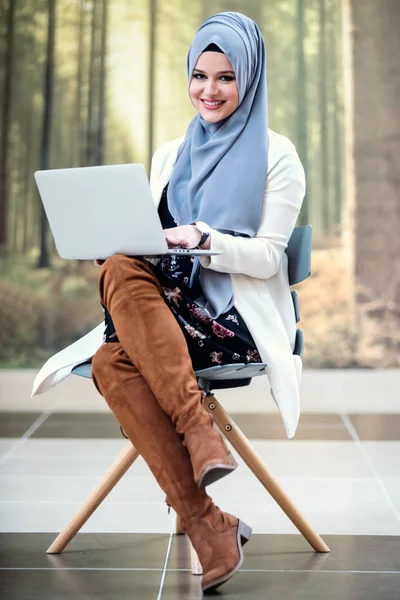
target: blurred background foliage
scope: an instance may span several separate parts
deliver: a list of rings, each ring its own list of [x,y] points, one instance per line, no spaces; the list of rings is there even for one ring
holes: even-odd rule
[[[398,322],[398,281],[390,275],[375,289],[369,285],[372,271],[364,271],[358,256],[365,254],[365,233],[376,223],[374,211],[384,200],[375,196],[374,210],[361,210],[357,202],[357,132],[363,130],[365,123],[354,123],[355,106],[351,93],[352,85],[357,89],[358,63],[365,59],[354,45],[352,19],[365,20],[365,39],[371,40],[373,22],[380,35],[394,30],[399,18],[395,7],[390,15],[389,0],[364,0],[362,17],[356,0],[192,0],[53,0],[0,0],[0,366],[34,366],[84,333],[103,318],[95,289],[98,273],[93,265],[82,261],[63,261],[58,257],[34,183],[33,172],[38,169],[141,162],[149,169],[152,152],[162,143],[182,135],[194,114],[187,92],[186,54],[197,28],[208,16],[227,9],[244,13],[257,21],[266,41],[270,128],[289,137],[296,145],[307,174],[307,194],[298,224],[312,223],[314,235],[313,277],[300,287],[303,326],[306,337],[305,365],[319,367],[398,366],[399,340],[391,335]],[[388,60],[394,46],[375,55]],[[376,258],[369,256],[370,269],[376,269]],[[360,73],[359,82],[368,81],[371,75]],[[366,118],[371,119],[370,107],[365,107]],[[379,11],[380,28],[374,11]]]

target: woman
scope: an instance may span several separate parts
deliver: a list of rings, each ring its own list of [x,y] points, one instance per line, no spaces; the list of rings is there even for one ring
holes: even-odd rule
[[[295,180],[291,197],[274,198],[279,205],[273,207],[265,193],[268,158],[267,106],[264,44],[257,26],[248,18],[235,13],[223,13],[207,20],[196,34],[188,55],[189,96],[198,113],[189,126],[185,138],[160,148],[153,159],[152,176],[162,188],[159,210],[169,247],[223,249],[223,254],[198,260],[166,257],[154,265],[145,259],[115,255],[105,262],[100,273],[100,293],[107,320],[106,342],[95,354],[92,364],[93,379],[98,390],[105,398],[126,434],[145,459],[172,506],[181,518],[182,527],[192,541],[203,567],[202,588],[204,592],[216,589],[237,571],[242,561],[242,546],[250,537],[251,529],[235,517],[217,508],[205,491],[206,486],[234,470],[236,466],[201,403],[202,396],[193,370],[232,361],[261,361],[257,348],[240,307],[240,299],[248,290],[266,298],[269,292],[264,279],[277,271],[299,210],[304,191],[303,173],[294,149],[289,143],[281,143],[287,151],[274,159],[274,169],[286,159],[287,178]],[[242,283],[244,292],[237,294],[235,288]],[[269,231],[259,231],[263,224],[268,223]],[[271,232],[272,218],[277,233]]]
[[[295,323],[284,252],[298,216],[305,191],[304,172],[292,142],[268,130],[265,51],[262,35],[254,22],[239,13],[222,13],[207,20],[198,30],[188,54],[189,96],[198,113],[189,126],[184,138],[163,145],[153,157],[150,181],[169,246],[222,250],[223,254],[192,260],[182,257],[152,261],[118,255],[110,257],[102,266],[99,283],[101,300],[106,316],[106,342],[95,353],[92,364],[93,380],[127,435],[144,458],[177,514],[197,553],[203,568],[202,591],[211,592],[235,574],[243,561],[242,545],[250,538],[251,529],[235,517],[217,508],[204,487],[235,470],[236,465],[222,440],[212,426],[210,417],[201,404],[202,396],[193,370],[227,362],[266,362],[272,394],[281,411],[288,436],[293,437],[299,416],[298,384],[301,365],[300,357],[293,357]]]

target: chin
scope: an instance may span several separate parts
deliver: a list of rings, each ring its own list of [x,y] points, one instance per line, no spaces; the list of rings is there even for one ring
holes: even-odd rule
[[[215,116],[216,117],[211,117],[207,115],[202,114],[203,119],[207,122],[214,123],[215,123],[223,119],[223,117],[219,117]]]
[[[204,112],[200,112],[201,115],[206,122],[216,123],[224,119],[230,115],[222,114],[212,114],[210,115],[209,113],[205,114]]]

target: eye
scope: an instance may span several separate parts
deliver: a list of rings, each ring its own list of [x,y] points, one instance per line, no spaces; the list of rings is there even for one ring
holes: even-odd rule
[[[231,82],[235,80],[236,79],[232,76],[227,75],[223,75],[222,77],[221,75],[221,80],[225,82]]]
[[[204,76],[206,75],[199,73],[195,73],[193,76],[194,79],[201,80],[206,77]]]

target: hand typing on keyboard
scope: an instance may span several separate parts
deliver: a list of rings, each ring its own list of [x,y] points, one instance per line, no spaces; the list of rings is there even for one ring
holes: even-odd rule
[[[173,248],[180,247],[183,254],[185,249],[189,249],[197,247],[201,238],[201,234],[197,228],[193,225],[186,225],[168,229],[164,229],[164,234],[169,248]]]

